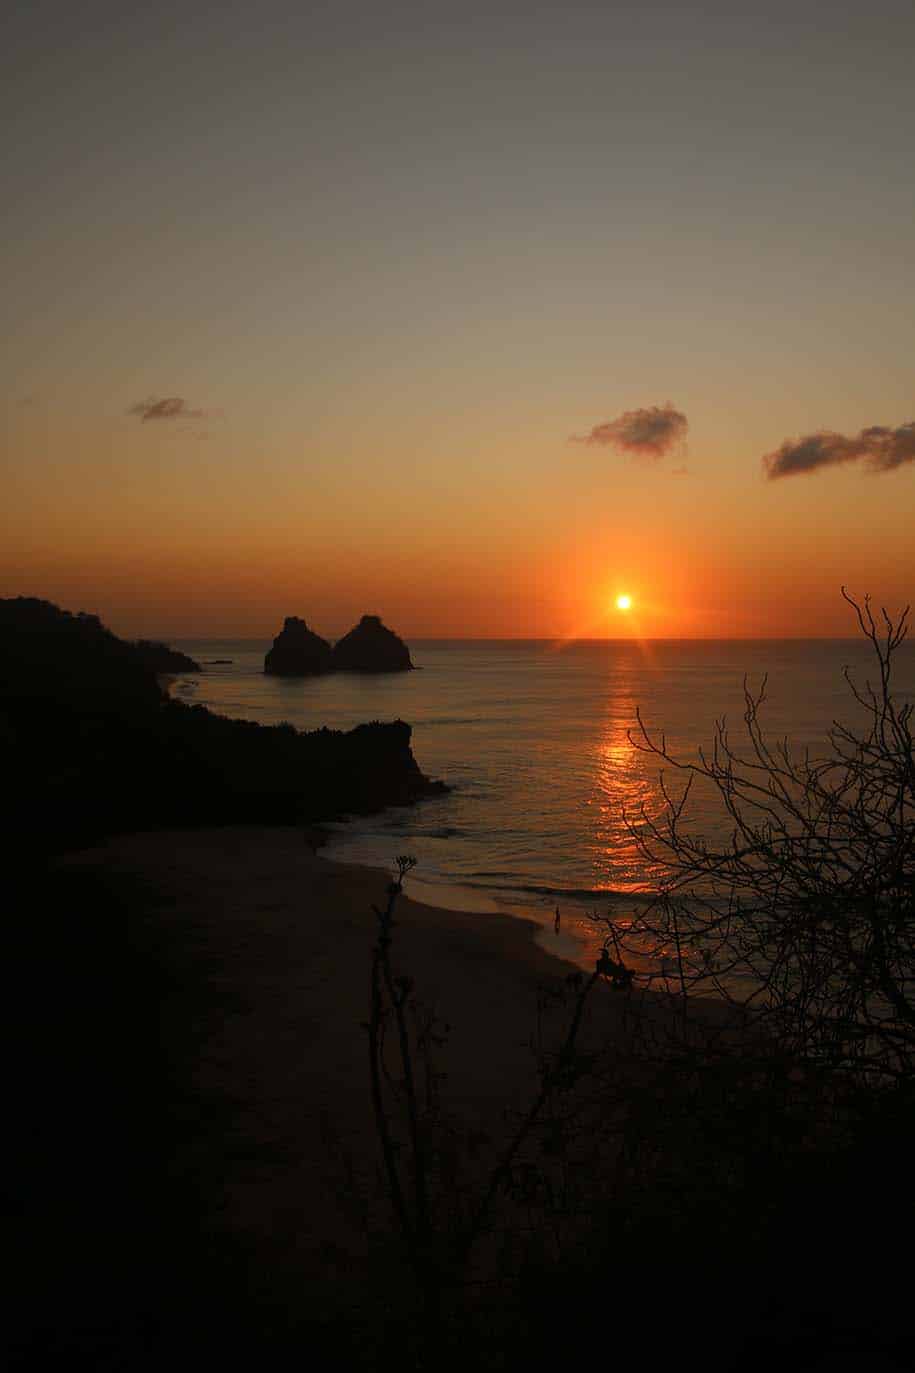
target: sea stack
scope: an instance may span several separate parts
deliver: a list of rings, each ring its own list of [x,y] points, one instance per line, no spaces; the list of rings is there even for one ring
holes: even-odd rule
[[[295,616],[285,618],[283,630],[276,637],[264,660],[264,673],[281,676],[306,676],[323,674],[332,670],[331,648],[329,643],[310,630],[304,620]]]
[[[357,626],[335,644],[332,655],[333,669],[340,671],[370,673],[407,671],[413,668],[408,647],[396,634],[384,626],[378,615],[364,615]]]

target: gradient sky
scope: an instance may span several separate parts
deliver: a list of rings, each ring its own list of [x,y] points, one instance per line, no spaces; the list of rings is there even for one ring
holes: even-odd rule
[[[97,613],[122,634],[275,634],[285,614],[299,614],[331,638],[369,610],[408,636],[728,636],[853,634],[840,583],[896,608],[915,593],[915,461],[877,472],[859,459],[769,481],[761,460],[785,443],[826,429],[844,435],[915,420],[915,4],[907,3],[632,4],[368,3],[57,3],[13,3],[2,56],[4,373],[0,595],[33,594]],[[626,413],[671,403],[689,427],[658,457],[606,443],[572,442]],[[628,619],[611,608],[618,591],[634,596]]]

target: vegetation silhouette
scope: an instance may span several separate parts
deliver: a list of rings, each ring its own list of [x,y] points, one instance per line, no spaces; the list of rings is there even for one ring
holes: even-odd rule
[[[716,785],[736,825],[732,843],[716,851],[685,828],[689,790],[668,796],[667,817],[630,816],[630,831],[652,862],[667,860],[658,902],[623,923],[600,917],[606,939],[593,973],[543,993],[533,1042],[541,1086],[498,1143],[480,1140],[449,1111],[441,1057],[447,1034],[407,974],[394,968],[395,906],[414,860],[400,857],[385,907],[378,907],[367,1030],[373,1114],[392,1227],[403,1256],[399,1339],[413,1367],[548,1367],[564,1355],[570,1329],[586,1310],[607,1310],[614,1354],[643,1360],[657,1310],[714,1312],[713,1329],[702,1335],[702,1361],[714,1368],[810,1367],[853,1355],[884,1369],[904,1368],[909,1355],[903,1270],[875,1260],[894,1249],[899,1221],[915,1200],[909,1156],[915,1141],[913,1048],[915,800],[910,704],[894,696],[891,667],[906,632],[907,610],[896,621],[848,598],[874,653],[875,681],[850,687],[865,724],[831,728],[827,756],[794,758],[788,744],[768,746],[758,720],[764,692],[745,694],[750,757],[739,755],[720,721],[713,750],[696,764],[679,764],[641,722],[633,740],[662,760]]]
[[[709,1371],[825,1368],[853,1360],[880,1371],[910,1367],[908,1266],[898,1256],[913,1203],[914,1098],[911,1070],[912,758],[909,706],[893,691],[892,670],[906,621],[872,621],[866,601],[860,619],[881,667],[856,700],[865,726],[837,732],[832,755],[787,770],[782,752],[767,749],[749,702],[747,726],[777,771],[811,783],[810,804],[766,793],[766,764],[752,751],[754,795],[784,820],[745,828],[757,850],[694,848],[681,792],[671,793],[674,828],[630,817],[644,844],[686,838],[686,849],[669,851],[671,882],[642,928],[605,920],[605,945],[593,970],[542,989],[529,1039],[538,1079],[527,1106],[484,1133],[449,1103],[448,1028],[398,959],[397,910],[412,860],[402,858],[375,917],[367,974],[365,1085],[377,1142],[378,1175],[361,1176],[335,1147],[342,1199],[364,1222],[365,1253],[351,1258],[333,1303],[295,1258],[263,1275],[263,1252],[217,1224],[226,1159],[248,1147],[234,1099],[201,1101],[196,1082],[203,1022],[233,1014],[231,984],[207,947],[120,872],[47,866],[18,841],[6,879],[11,1114],[9,1170],[12,1367],[39,1369],[64,1355],[69,1368],[158,1367],[176,1351],[230,1367],[309,1357],[349,1369],[550,1369],[596,1341],[604,1358],[657,1366],[694,1354]],[[168,704],[133,651],[92,617],[71,617],[46,603],[0,602],[0,656],[0,727],[12,762],[5,823],[14,840],[61,806],[60,837],[73,842],[75,806],[118,826],[175,801],[227,744],[237,779],[217,772],[188,802],[188,814],[284,813],[295,803],[288,753],[326,747],[328,771],[342,744],[289,744],[290,735]],[[743,759],[736,749],[720,780],[736,806]],[[140,796],[117,789],[120,766],[138,769]],[[291,790],[268,790],[272,748]],[[730,888],[707,895],[705,862]],[[353,743],[353,775],[365,764],[364,742]],[[739,941],[738,909],[748,914],[746,942]],[[261,777],[265,791],[246,797],[241,789]],[[840,858],[818,859],[831,838]]]
[[[908,606],[894,622],[883,609],[879,626],[867,598],[860,605],[842,590],[873,653],[874,675],[861,685],[845,670],[858,724],[832,723],[824,755],[797,754],[786,740],[769,742],[761,723],[766,681],[754,693],[745,682],[743,753],[734,742],[725,719],[717,722],[713,744],[696,762],[678,760],[641,719],[629,740],[686,781],[677,794],[662,772],[663,814],[656,818],[643,809],[626,817],[629,833],[647,863],[663,872],[658,897],[623,925],[609,926],[613,947],[645,968],[638,980],[674,996],[687,1017],[689,998],[712,995],[752,1015],[753,1030],[822,1078],[872,1090],[911,1081],[915,1051],[915,759],[913,755],[912,702],[893,696],[893,665],[908,631]],[[689,826],[689,797],[695,782],[713,787],[733,829],[726,845],[711,846]]]

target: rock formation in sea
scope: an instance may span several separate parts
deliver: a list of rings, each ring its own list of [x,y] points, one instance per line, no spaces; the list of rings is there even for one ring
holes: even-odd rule
[[[331,646],[328,642],[310,630],[304,620],[296,616],[289,616],[285,618],[283,630],[276,637],[264,660],[264,673],[281,676],[306,676],[323,674],[332,670]]]
[[[332,657],[334,670],[365,673],[407,671],[413,668],[408,647],[394,632],[384,626],[378,615],[364,615],[356,626],[334,645]]]
[[[204,669],[194,659],[162,642],[142,639],[136,641],[135,648],[142,662],[156,674],[186,673],[200,673]]]
[[[326,820],[410,803],[448,788],[424,777],[411,751],[411,727],[401,721],[365,724],[346,732],[325,729],[304,733],[288,725],[267,726],[217,715],[204,708],[166,699],[153,671],[142,662],[133,645],[117,638],[93,615],[73,615],[43,600],[0,600],[0,753],[4,762],[4,784],[0,791],[0,834],[17,849],[42,853],[97,842],[105,833],[215,824],[293,824]]]

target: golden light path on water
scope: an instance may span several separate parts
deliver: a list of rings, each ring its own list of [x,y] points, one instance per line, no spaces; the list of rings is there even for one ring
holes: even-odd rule
[[[611,918],[618,929],[628,928],[636,908],[656,890],[663,871],[660,865],[647,862],[634,833],[644,816],[657,821],[665,808],[656,759],[637,745],[637,737],[633,732],[637,702],[634,681],[625,675],[604,702],[604,715],[594,744],[592,763],[593,788],[587,802],[587,844],[595,871],[601,875],[595,887],[607,887],[608,899],[594,911],[598,916]],[[586,945],[589,955],[597,956],[608,932],[605,922],[574,916],[575,933]],[[642,645],[642,656],[650,656],[650,646]],[[630,894],[637,900],[627,903],[626,896]]]
[[[841,717],[848,693],[841,671],[851,652],[848,642],[805,644],[792,641],[728,642],[647,641],[637,637],[554,642],[427,641],[415,646],[417,672],[380,680],[341,675],[295,683],[264,676],[263,657],[268,643],[246,641],[191,642],[182,646],[207,667],[202,676],[175,685],[177,698],[200,702],[225,715],[273,723],[291,719],[298,728],[352,728],[368,719],[411,721],[415,756],[426,775],[446,779],[452,790],[419,806],[341,820],[334,830],[334,850],[343,860],[386,869],[393,853],[416,853],[420,863],[414,880],[428,884],[427,901],[460,909],[508,910],[541,925],[546,948],[591,969],[604,931],[589,920],[591,912],[619,921],[642,919],[663,870],[646,862],[624,817],[661,819],[665,807],[660,774],[676,799],[688,777],[647,749],[637,733],[639,712],[656,743],[664,730],[672,755],[689,765],[709,743],[718,716],[730,719],[735,748],[742,749],[743,682],[771,674],[767,716],[771,737],[791,736],[799,746],[822,749],[822,721]],[[728,846],[732,825],[716,789],[697,778],[681,823],[685,834]],[[639,630],[642,589],[627,624]],[[851,666],[863,681],[868,663],[860,653]],[[561,911],[561,935],[553,932],[556,904]],[[620,589],[609,586],[604,604]]]

